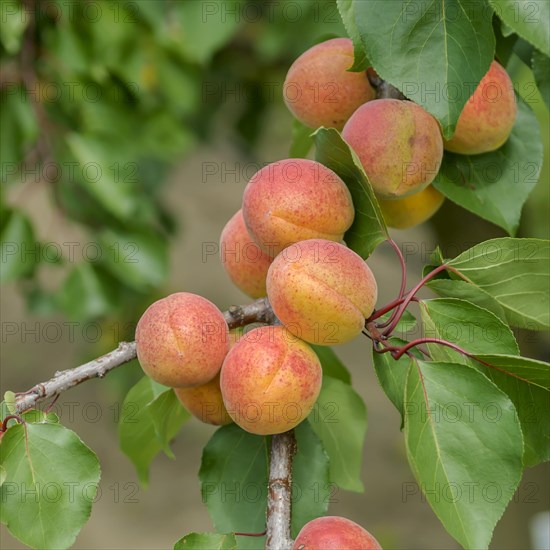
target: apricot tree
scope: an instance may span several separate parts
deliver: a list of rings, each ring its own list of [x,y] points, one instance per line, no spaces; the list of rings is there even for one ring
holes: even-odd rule
[[[139,319],[134,342],[122,342],[116,350],[86,364],[60,373],[22,393],[5,393],[0,443],[2,520],[14,536],[33,548],[66,548],[72,544],[89,515],[101,471],[96,455],[48,409],[40,410],[38,404],[92,378],[100,377],[137,357],[145,376],[129,391],[125,402],[139,405],[138,423],[120,423],[121,447],[134,464],[141,480],[146,482],[150,463],[158,452],[170,453],[169,444],[191,416],[219,427],[204,449],[199,477],[216,533],[183,533],[174,549],[266,547],[271,550],[348,548],[379,549],[381,544],[364,528],[344,518],[330,517],[325,498],[292,498],[292,488],[318,482],[326,495],[329,481],[346,490],[361,491],[360,467],[366,428],[366,407],[351,385],[350,375],[330,347],[360,336],[372,342],[372,363],[382,388],[401,416],[408,462],[442,526],[466,549],[488,548],[495,527],[514,493],[525,469],[550,459],[550,364],[521,355],[512,327],[540,331],[550,328],[549,241],[515,237],[523,204],[535,184],[527,180],[533,166],[539,179],[542,157],[541,135],[533,112],[515,89],[505,68],[511,55],[526,58],[545,94],[549,77],[541,69],[550,54],[547,3],[530,2],[540,10],[539,19],[527,22],[508,0],[398,2],[339,0],[338,7],[350,38],[339,37],[314,46],[293,62],[284,84],[285,102],[296,119],[292,158],[273,161],[251,177],[244,192],[242,206],[221,232],[222,262],[231,280],[255,301],[222,312],[206,298],[182,291],[152,303]],[[445,197],[505,229],[510,236],[481,242],[453,258],[445,258],[439,249],[432,254],[419,281],[409,282],[405,257],[387,227],[407,228],[425,221],[438,209]],[[392,247],[402,281],[393,301],[377,304],[380,285],[367,263],[378,246]],[[210,484],[253,482],[262,488],[260,503],[222,498],[205,490]],[[493,486],[492,498],[442,499],[438,493],[447,486]],[[248,247],[254,256],[239,262],[224,260],[224,246]],[[471,415],[471,407],[495,406],[498,416]],[[453,419],[435,413],[450,403],[457,409]],[[37,500],[21,499],[23,487],[36,488]],[[50,482],[61,493],[55,500],[41,489]],[[431,300],[418,297],[426,286],[440,296]],[[419,324],[424,334],[411,340],[406,332]],[[314,145],[315,160],[305,158]]]

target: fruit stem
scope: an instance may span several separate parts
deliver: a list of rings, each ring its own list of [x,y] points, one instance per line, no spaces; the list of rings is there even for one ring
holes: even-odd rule
[[[394,316],[392,321],[384,332],[384,336],[389,337],[395,328],[404,312],[418,291],[430,280],[439,273],[445,270],[449,270],[458,273],[455,269],[445,264],[437,267],[420,280],[418,284],[410,291],[406,293],[405,297],[399,306]]]
[[[401,285],[398,297],[398,300],[402,300],[404,296],[406,288],[407,271],[406,266],[405,260],[402,253],[401,249],[393,239],[389,238],[388,241],[396,253],[398,257],[400,263],[402,276],[401,279]],[[398,310],[394,309],[393,313],[387,321],[381,324],[377,325],[377,328],[384,328],[391,324],[395,318]]]
[[[20,424],[24,423],[23,419],[18,415],[13,414],[11,415],[7,415],[4,419],[1,426],[0,431],[1,433],[5,432],[8,428],[7,423],[11,420],[15,420]]]

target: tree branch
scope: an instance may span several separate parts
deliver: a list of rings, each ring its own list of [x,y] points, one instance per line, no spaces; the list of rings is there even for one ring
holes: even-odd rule
[[[292,474],[292,462],[296,449],[296,442],[293,430],[284,433],[272,436],[268,493],[266,550],[291,550],[293,543],[290,533],[291,510]]]
[[[136,358],[136,342],[121,342],[118,348],[100,357],[78,367],[58,372],[49,380],[38,384],[26,392],[16,395],[15,405],[17,414],[35,406],[38,401],[54,397],[71,388],[93,378],[102,378],[110,371]],[[273,325],[277,320],[266,297],[247,305],[230,307],[224,314],[225,319],[230,329],[241,327],[254,322],[259,322]]]

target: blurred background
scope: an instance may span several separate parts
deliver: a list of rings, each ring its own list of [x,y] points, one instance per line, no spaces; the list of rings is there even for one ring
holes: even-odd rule
[[[1,390],[23,391],[63,369],[72,367],[115,348],[119,340],[132,339],[136,320],[151,302],[169,293],[182,290],[202,294],[223,309],[250,300],[231,285],[215,252],[222,227],[240,206],[242,192],[249,178],[264,164],[288,157],[293,123],[282,101],[282,82],[291,62],[314,43],[346,34],[333,0],[225,1],[7,1],[2,3],[0,156],[1,162]],[[105,380],[89,382],[63,395],[53,410],[98,454],[103,471],[101,489],[90,518],[74,546],[83,549],[168,548],[186,532],[212,530],[197,478],[202,448],[215,429],[191,419],[174,442],[175,462],[160,455],[152,465],[149,488],[140,488],[133,466],[118,448],[117,423],[125,393],[142,375],[136,361],[112,372]],[[386,549],[458,549],[417,489],[407,463],[399,416],[376,382],[367,341],[359,340],[335,350],[351,371],[355,387],[368,405],[369,421],[363,468],[364,494],[335,491],[329,513],[350,517],[372,531]],[[447,201],[433,220],[418,229],[394,233],[406,256],[413,281],[437,244],[451,257],[480,241],[504,235],[503,231]],[[521,485],[496,530],[492,545],[496,549],[535,548],[530,529],[534,517],[549,507],[549,467],[542,465],[526,471]],[[549,237],[548,113],[540,97],[532,93],[533,73],[514,53],[507,68],[539,118],[545,141],[545,159],[541,179],[524,209],[519,236]],[[381,246],[368,262],[380,283],[380,302],[393,300],[401,282],[398,263],[389,246]],[[548,341],[542,334],[524,331],[517,334],[523,354],[548,360]],[[1,526],[1,548],[22,548]]]

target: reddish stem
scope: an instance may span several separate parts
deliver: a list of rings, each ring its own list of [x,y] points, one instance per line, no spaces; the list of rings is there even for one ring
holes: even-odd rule
[[[401,251],[399,247],[395,241],[391,238],[387,240],[395,251],[399,259],[401,270],[402,275],[401,280],[401,285],[398,297],[398,301],[399,300],[403,299],[405,293],[406,287],[406,283],[407,273],[405,260]],[[391,324],[395,318],[398,310],[394,309],[393,313],[388,320],[381,324],[377,325],[378,328],[384,328]]]
[[[433,270],[420,280],[418,284],[410,291],[406,295],[404,299],[396,312],[393,320],[383,334],[387,337],[390,336],[401,318],[404,312],[415,295],[424,285],[436,275],[441,272],[448,269],[456,273],[456,270],[444,264]]]
[[[258,533],[253,533],[239,532],[235,532],[234,535],[236,536],[255,537],[261,537],[266,535],[267,531],[267,530],[262,531],[264,532]]]
[[[0,432],[4,432],[8,429],[7,423],[11,420],[17,420],[17,422],[21,424],[24,422],[22,418],[17,415],[13,414],[5,417],[2,423],[0,430]]]

